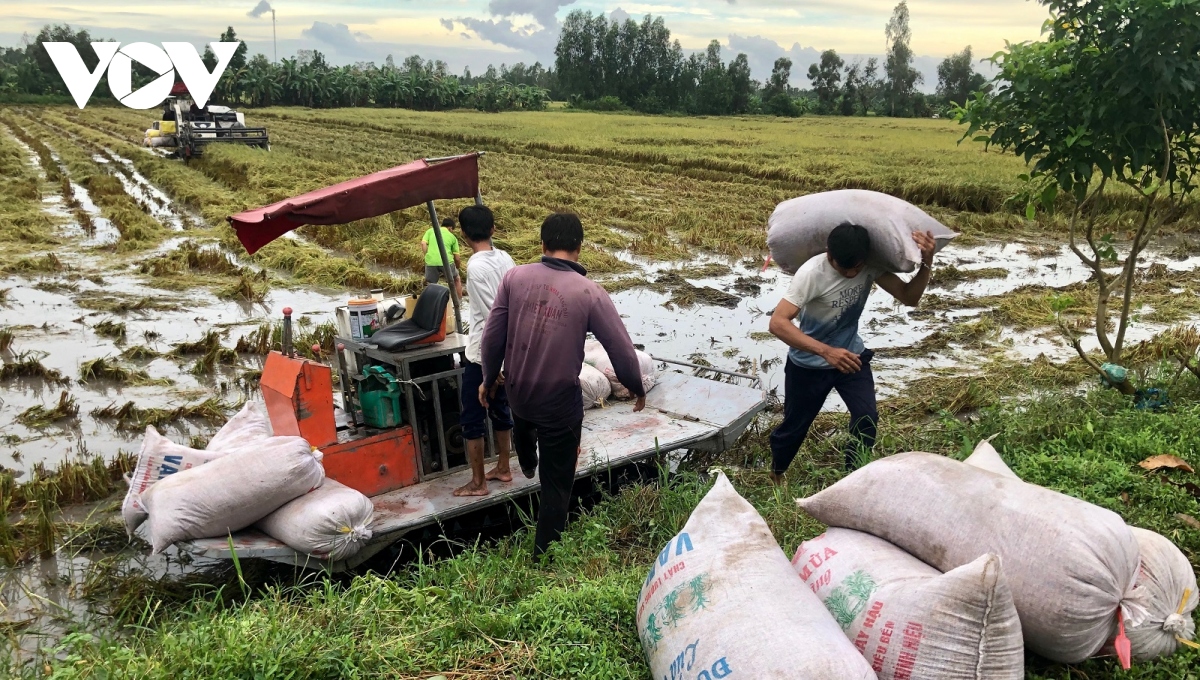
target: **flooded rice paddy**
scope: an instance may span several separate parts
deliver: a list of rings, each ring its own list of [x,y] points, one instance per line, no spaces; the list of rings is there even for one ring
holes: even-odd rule
[[[257,387],[243,377],[261,367],[261,359],[242,356],[233,364],[218,366],[212,375],[193,375],[195,355],[172,355],[179,345],[201,341],[212,331],[229,347],[290,306],[300,324],[316,326],[333,322],[333,309],[345,301],[345,294],[300,288],[274,289],[262,303],[223,299],[204,289],[179,292],[149,289],[136,273],[108,273],[90,278],[76,272],[90,271],[88,256],[64,259],[67,270],[59,274],[1,279],[0,287],[9,289],[6,305],[0,308],[0,326],[12,330],[13,340],[5,359],[32,352],[42,365],[72,381],[64,386],[36,377],[11,381],[0,389],[0,464],[21,474],[40,462],[49,468],[85,447],[109,458],[121,450],[136,452],[141,435],[140,428],[121,427],[92,413],[131,402],[141,408],[175,408],[214,399],[231,409]],[[692,271],[708,269],[709,274],[683,278],[692,286],[726,292],[731,298],[721,306],[700,302],[685,307],[673,301],[673,292],[636,288],[611,294],[633,339],[656,357],[699,363],[760,376],[766,389],[782,388],[783,344],[766,333],[768,318],[790,278],[773,267],[762,273],[760,265],[703,256],[687,266]],[[964,372],[987,357],[974,350],[961,350],[952,343],[922,356],[889,356],[889,351],[907,348],[954,324],[975,319],[988,310],[970,306],[971,298],[1002,294],[1030,285],[1060,287],[1086,280],[1089,274],[1072,254],[1059,251],[1033,254],[1022,244],[987,244],[962,248],[951,245],[938,256],[938,267],[1004,269],[1005,275],[930,288],[929,294],[946,300],[935,310],[905,308],[877,288],[870,298],[859,329],[867,345],[879,353],[874,367],[881,399],[901,393],[907,383],[935,367],[956,367]],[[1005,329],[995,337],[997,345],[1016,359],[1033,359],[1041,353],[1058,362],[1072,357],[1075,351],[1052,333]],[[40,428],[24,424],[17,417],[32,406],[51,403],[65,390],[78,402],[80,417]],[[81,366],[101,357],[145,373],[144,384],[125,384],[103,379],[80,381]],[[219,422],[182,419],[164,428],[180,442],[212,433]],[[1131,327],[1130,340],[1142,340],[1168,327],[1164,324],[1138,323]],[[653,279],[679,267],[639,261],[644,278]],[[1200,264],[1200,257],[1168,262],[1170,270],[1186,277]],[[119,338],[104,332],[106,323],[122,325]],[[835,393],[826,407],[841,408]]]
[[[168,233],[154,248],[131,254],[120,253],[121,230],[53,148],[48,154],[62,186],[50,180],[40,153],[0,123],[0,135],[21,148],[43,187],[41,209],[56,222],[55,244],[29,256],[49,263],[41,270],[0,272],[0,330],[6,333],[0,364],[22,367],[0,381],[0,467],[21,481],[71,460],[94,455],[109,460],[137,452],[148,418],[170,438],[183,443],[205,440],[243,400],[257,392],[264,324],[278,321],[283,307],[293,307],[300,332],[330,327],[335,308],[356,292],[301,285],[285,274],[242,264],[238,252],[224,250],[203,217],[148,179],[131,159],[106,148],[84,154],[98,172],[114,176],[127,196]],[[972,375],[998,356],[1017,362],[1068,361],[1076,355],[1047,316],[1030,325],[992,321],[997,297],[1030,291],[1049,296],[1088,280],[1091,273],[1066,247],[1045,242],[975,241],[952,242],[937,258],[935,279],[921,308],[904,308],[878,289],[871,296],[859,329],[867,346],[878,353],[873,365],[881,398],[901,396],[914,381],[932,375]],[[655,356],[754,375],[781,398],[786,347],[767,333],[768,319],[790,278],[773,266],[764,270],[760,252],[739,259],[699,253],[691,262],[665,264],[613,249],[610,254],[636,271],[604,279],[634,341]],[[193,562],[173,550],[154,558],[111,527],[115,502],[65,509],[60,520],[105,540],[70,544],[18,568],[0,567],[0,631],[19,634],[21,650],[31,652],[93,614],[85,596],[100,589],[97,580],[135,573],[153,581],[177,578],[214,565]],[[208,280],[189,287],[165,286],[148,273],[189,243],[227,259],[231,269],[247,269],[272,279],[264,295],[232,296]],[[1144,261],[1161,263],[1158,277],[1181,282],[1172,293],[1193,296],[1200,258],[1177,249],[1148,254]],[[1129,329],[1129,342],[1143,340],[1181,321],[1156,320],[1147,307]],[[987,330],[965,341],[953,330],[975,322]],[[1083,348],[1095,348],[1095,336],[1084,333]],[[825,408],[843,409],[834,393]],[[372,270],[394,273],[392,267],[372,266]],[[303,235],[289,237],[312,245]]]

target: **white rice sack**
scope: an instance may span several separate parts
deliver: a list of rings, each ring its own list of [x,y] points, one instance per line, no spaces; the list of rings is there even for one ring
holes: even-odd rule
[[[151,485],[168,475],[206,463],[234,449],[252,445],[271,436],[271,431],[265,408],[260,402],[248,401],[238,413],[226,423],[210,441],[203,451],[177,444],[159,434],[152,426],[148,426],[136,465],[128,480],[129,486],[121,510],[128,534],[131,538],[133,533],[146,517],[146,512],[139,498]]]
[[[603,407],[606,399],[611,395],[612,387],[607,377],[597,369],[584,362],[579,377],[579,382],[583,397],[584,410],[596,407]]]
[[[1077,663],[1097,653],[1117,635],[1117,609],[1123,607],[1127,615],[1138,610],[1141,598],[1133,591],[1138,569],[1138,543],[1122,519],[1115,513],[1057,492],[1011,479],[941,456],[925,453],[905,453],[872,462],[815,496],[797,501],[799,506],[825,525],[861,530],[886,540],[941,571],[954,570],[989,552],[1000,556],[1020,619],[1027,648],[1055,662]]]
[[[940,252],[957,234],[920,209],[904,200],[878,192],[862,190],[838,190],[811,194],[780,203],[769,219],[767,243],[772,257],[784,272],[792,275],[809,259],[826,252],[828,236],[835,227],[847,222],[863,226],[870,233],[871,253],[867,263],[892,272],[905,273],[914,271],[921,262],[920,250],[912,238],[913,232],[932,232]]]
[[[273,435],[263,402],[247,401],[239,413],[232,418],[211,438],[206,447],[207,451],[222,453],[238,448],[255,444]]]
[[[1008,466],[997,451],[988,440],[981,440],[972,453],[964,462],[969,465],[1015,480],[1020,479]]]
[[[221,456],[218,452],[198,450],[175,443],[158,433],[153,426],[148,425],[136,465],[128,480],[129,486],[120,510],[129,536],[146,520],[147,513],[141,496],[154,484],[170,475],[210,462]]]
[[[593,367],[602,372],[606,370],[611,371],[612,365],[605,350],[598,340],[590,339],[585,341],[584,346],[584,363]]]
[[[1022,631],[1012,596],[997,556],[989,554],[944,574],[882,539],[855,530],[831,528],[824,534],[802,544],[791,562],[800,578],[822,601],[881,680],[959,680],[1019,680],[1025,677]]]
[[[289,502],[257,522],[255,527],[299,552],[321,559],[336,561],[345,559],[357,553],[373,535],[369,527],[373,514],[373,504],[364,494],[326,477],[319,487]]]
[[[632,394],[620,381],[606,352],[600,343],[595,340],[587,340],[585,344],[584,351],[585,355],[584,362],[600,371],[609,381],[611,388],[611,395],[614,399],[625,400],[633,398]],[[643,389],[646,394],[657,384],[657,370],[651,356],[640,350],[635,350],[638,359]]]
[[[1157,533],[1135,527],[1130,527],[1140,547],[1140,568],[1135,589],[1141,596],[1145,611],[1140,621],[1126,621],[1126,632],[1131,644],[1133,660],[1144,661],[1173,654],[1181,644],[1181,640],[1194,641],[1196,632],[1192,613],[1197,607],[1200,596],[1195,573],[1188,559],[1172,541]]]
[[[312,448],[302,437],[284,436],[267,439],[250,448],[233,451],[205,464],[173,474],[156,483],[141,495],[141,502],[149,516],[147,521],[153,553],[157,554],[173,543],[184,540],[223,536],[251,525],[290,501],[318,487],[324,477],[320,451]]]
[[[1154,532],[1130,526],[1139,547],[1139,566],[1134,588],[1140,606],[1125,608],[1126,634],[1130,640],[1133,660],[1144,661],[1173,654],[1184,640],[1195,640],[1195,625],[1191,613],[1196,609],[1200,595],[1194,570],[1188,559],[1172,541]],[[981,441],[965,463],[1014,479],[1019,479],[1003,461],[994,447],[987,441]]]
[[[637,628],[654,678],[672,678],[689,680],[795,678],[807,680],[874,680],[876,676],[813,593],[799,581],[764,520],[750,504],[738,495],[724,475],[719,474],[713,487],[696,508],[681,532],[666,545],[652,566],[637,600]]]

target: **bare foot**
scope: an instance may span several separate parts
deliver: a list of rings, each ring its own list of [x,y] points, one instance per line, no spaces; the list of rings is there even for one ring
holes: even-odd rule
[[[502,470],[497,467],[486,473],[485,479],[506,482],[511,482],[513,478],[509,469]]]
[[[784,477],[773,472],[770,473],[770,478],[772,482],[775,486],[784,486],[785,482]]]
[[[457,497],[470,497],[485,496],[489,494],[489,490],[486,483],[477,486],[472,482],[453,491],[453,495]]]

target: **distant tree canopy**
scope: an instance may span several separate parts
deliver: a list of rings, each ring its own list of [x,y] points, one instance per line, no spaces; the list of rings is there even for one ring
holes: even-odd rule
[[[938,67],[938,84],[937,95],[948,102],[961,106],[976,92],[984,89],[986,85],[986,79],[974,70],[974,64],[971,46],[967,46],[964,50],[945,59]]]
[[[98,59],[90,43],[105,40],[91,36],[87,30],[73,31],[69,25],[47,25],[34,37],[25,41],[23,47],[0,47],[0,93],[16,93],[38,95],[67,95],[68,91],[47,52],[41,46],[41,42],[69,42],[75,46],[84,64],[92,71],[96,66]],[[97,88],[97,95],[108,95],[106,74]]]
[[[836,51],[831,49],[822,53],[819,64],[811,64],[808,73],[808,78],[811,82],[818,101],[818,112],[826,114],[835,113],[837,102],[840,96],[841,90],[842,70],[844,66],[844,62],[838,55]]]
[[[275,105],[298,105],[316,108],[370,106],[432,110],[467,108],[489,111],[544,109],[548,100],[548,89],[533,84],[546,73],[540,64],[503,66],[498,76],[493,68],[484,77],[472,78],[468,73],[461,77],[451,74],[443,61],[424,61],[418,54],[407,57],[398,68],[390,59],[380,68],[370,61],[338,67],[329,65],[320,51],[302,51],[293,57],[272,65],[263,54],[256,55],[243,68],[231,73],[233,66],[220,81],[216,95],[220,101],[258,106]]]
[[[398,68],[389,55],[382,68],[369,61],[338,67],[330,65],[320,51],[304,50],[275,64],[259,53],[248,59],[244,42],[235,52],[213,94],[212,102],[234,105],[297,105],[318,108],[357,106],[399,107],[432,110],[471,108],[488,111],[545,108],[554,76],[540,64],[502,66],[498,73],[492,67],[484,77],[473,78],[466,72],[462,78],[449,73],[444,62],[425,61],[416,55],[408,56]],[[47,41],[73,42],[89,70],[96,66],[97,58],[89,43],[98,40],[85,31],[76,32],[66,25],[46,26],[22,48],[0,48],[0,94],[66,95],[68,90],[41,43]],[[148,82],[154,75],[135,64],[134,87]],[[201,59],[211,71],[218,59],[208,46]],[[230,27],[217,38],[222,41],[238,40],[234,27]],[[93,96],[100,99],[109,93],[103,81]]]
[[[906,0],[902,0],[894,9],[893,15],[885,30],[887,46],[885,67],[886,81],[886,94],[889,114],[893,116],[903,116],[920,115],[924,113],[918,103],[922,100],[917,96],[916,85],[922,82],[923,76],[912,66],[913,54],[910,47],[911,31],[909,24],[910,16]]]
[[[576,9],[563,22],[552,68],[537,62],[491,65],[478,77],[467,68],[459,75],[451,74],[446,63],[409,55],[398,64],[389,54],[381,66],[369,61],[333,67],[319,50],[304,49],[275,63],[261,53],[250,57],[245,42],[236,50],[213,94],[213,102],[245,106],[294,105],[313,107],[397,107],[433,110],[468,108],[490,111],[545,108],[549,99],[566,100],[574,108],[705,115],[760,114],[795,117],[811,110],[830,115],[869,115],[924,116],[963,103],[986,83],[973,69],[970,47],[942,62],[936,98],[915,91],[922,76],[913,68],[907,3],[900,2],[886,28],[887,58],[882,67],[878,59],[848,63],[831,49],[806,71],[810,89],[802,90],[792,84],[794,62],[786,57],[777,58],[765,84],[753,79],[745,53],[724,62],[721,43],[713,39],[703,51],[687,54],[660,17],[618,20]],[[65,25],[47,26],[20,48],[0,48],[0,95],[48,95],[66,98],[67,90],[41,42],[60,41],[74,43],[88,68],[95,68],[96,56],[89,43],[98,39]],[[156,75],[134,63],[134,88],[151,81]],[[218,63],[211,47],[206,46],[201,59],[210,70]],[[222,42],[239,40],[232,25],[217,38]],[[97,99],[110,97],[104,78],[93,95]]]
[[[720,42],[712,40],[704,52],[686,56],[678,40],[673,40],[662,18],[648,15],[639,23],[632,19],[610,21],[604,14],[577,10],[570,13],[564,22],[556,49],[555,69],[560,90],[576,105],[586,108],[620,106],[650,113],[674,111],[708,115],[738,114],[761,111],[767,99],[789,95],[790,60],[784,69],[777,61],[774,85],[768,85],[769,97],[762,96],[758,83],[752,80],[748,58],[741,53],[727,64],[722,61]],[[782,115],[799,115],[799,106],[791,102],[777,101],[772,112]]]

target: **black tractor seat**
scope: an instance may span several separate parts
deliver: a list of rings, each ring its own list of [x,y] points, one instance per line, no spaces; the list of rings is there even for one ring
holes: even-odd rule
[[[388,352],[398,352],[413,344],[434,336],[441,330],[450,296],[450,290],[445,286],[434,284],[428,286],[418,298],[411,318],[400,321],[373,334],[366,343]]]

